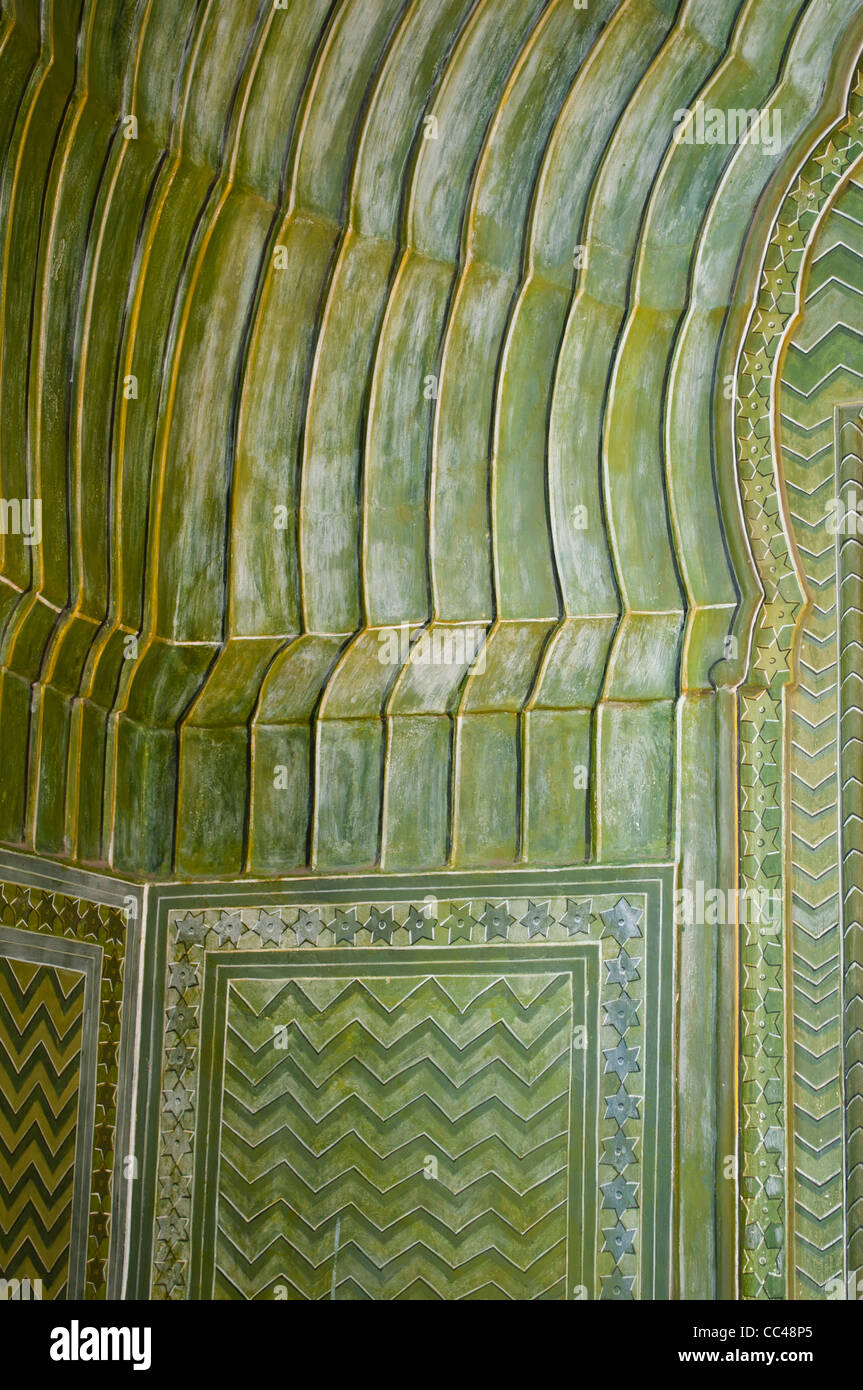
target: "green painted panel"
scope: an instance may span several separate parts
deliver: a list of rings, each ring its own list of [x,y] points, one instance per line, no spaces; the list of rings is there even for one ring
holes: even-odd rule
[[[428,880],[424,899],[366,878],[301,886],[260,908],[252,891],[227,909],[214,907],[219,894],[164,908],[167,984],[160,1088],[151,1092],[161,1119],[152,1296],[280,1299],[335,1298],[647,1298],[668,1296],[671,1287],[670,1078],[673,1038],[671,876],[620,869],[612,880],[594,875],[479,877],[456,898],[448,879]]]
[[[40,1270],[52,1290],[258,1297],[510,1296],[824,1298],[848,1291],[861,1268],[860,551],[858,531],[830,523],[861,482],[862,0],[255,0],[0,0],[0,835],[24,884],[4,896],[4,931],[45,940],[4,956],[5,1053],[17,1058],[31,1001],[60,1073],[73,971],[105,966],[68,1035],[81,1100],[98,1031],[94,1113],[84,1124],[62,1086],[37,1112],[42,1137],[58,1119],[56,1204],[39,1209]],[[121,1010],[119,903],[149,880],[140,992]],[[118,1110],[142,1168],[124,1208],[106,1166]],[[48,859],[111,870],[70,874],[106,910],[56,901],[65,874]],[[94,1132],[90,1217],[69,1148]],[[138,1087],[135,1112],[116,1092],[119,1029]],[[472,1150],[483,1084],[506,1109]],[[609,1089],[637,1051],[645,1085],[617,1102]],[[780,904],[769,928],[746,912],[748,893]],[[271,1062],[267,1031],[283,1014],[290,1045]],[[19,1160],[8,1121],[0,1193]],[[623,961],[630,909],[644,949]],[[35,1197],[0,1229],[30,1230]],[[333,1077],[346,1106],[318,1109]],[[440,1108],[411,1124],[437,1085]],[[584,1056],[564,1047],[586,1025]]]
[[[117,1114],[127,912],[115,905],[109,906],[55,891],[58,875],[50,888],[0,882],[0,1271],[3,1280],[41,1280],[42,1299],[105,1298],[109,1285],[116,1291],[119,1271],[109,1256],[117,1237],[111,1227],[124,1190],[114,1190],[115,1147],[118,1121],[127,1133],[127,1122]],[[30,883],[48,880],[48,874],[30,874],[25,860],[14,866]],[[137,908],[137,895],[126,901]]]

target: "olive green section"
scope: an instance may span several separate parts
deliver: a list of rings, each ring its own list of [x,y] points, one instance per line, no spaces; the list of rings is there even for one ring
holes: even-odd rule
[[[774,272],[797,273],[815,212],[783,199],[820,150],[822,192],[834,158],[824,133],[844,117],[863,21],[855,0],[336,0],[2,0],[0,25],[0,841],[141,880],[280,879],[287,875],[435,872],[674,861],[685,890],[740,881],[786,893],[792,954],[743,932],[742,1091],[736,1092],[737,955],[727,933],[687,919],[678,937],[677,1264],[669,1286],[691,1298],[736,1292],[734,1237],[739,1234],[746,1295],[824,1290],[839,1236],[838,1189],[855,1183],[856,1120],[843,1132],[830,1087],[855,1085],[856,984],[849,975],[843,1038],[830,982],[840,945],[853,966],[857,929],[844,885],[858,854],[853,827],[811,839],[788,740],[809,741],[792,635],[802,621],[810,656],[823,641],[791,520],[796,465],[778,456],[766,401],[789,294]],[[689,139],[696,113],[765,112],[764,138]],[[785,1081],[795,1122],[794,1271],[785,1256]],[[794,894],[808,871],[835,876],[836,910]],[[807,399],[826,349],[815,333],[801,374]],[[741,1188],[727,1170],[741,1100]],[[854,754],[855,706],[838,704],[840,734]],[[854,603],[834,627],[853,649]],[[786,241],[761,260],[778,212]]]
[[[10,0],[1,13],[0,478],[3,499],[41,500],[40,537],[9,525],[0,536],[0,837],[11,843],[145,877],[663,858],[674,844],[689,696],[740,678],[724,637],[753,611],[757,593],[733,488],[719,385],[751,291],[748,256],[775,198],[773,180],[817,125],[837,62],[849,62],[857,8],[831,0],[624,0],[422,0],[307,0],[247,7],[189,0]],[[781,112],[781,138],[694,144],[681,121],[700,104],[708,109]]]
[[[229,987],[219,1150],[218,1222],[213,1260],[214,1295],[218,1298],[561,1298],[566,1297],[570,1055],[573,1047],[572,985],[568,975],[462,974],[431,979],[421,976],[232,981]],[[576,1092],[571,1105],[584,1108],[584,1097]],[[278,1201],[288,1181],[290,1202]]]
[[[38,860],[3,852],[3,878],[0,890],[0,1279],[41,1279],[43,1299],[120,1297],[124,1287],[123,1246],[128,1183],[140,1177],[128,1152],[131,1111],[129,1039],[134,1017],[123,1017],[125,966],[127,927],[137,942],[138,895],[124,897],[122,885],[56,868]],[[127,1015],[134,1014],[134,1001],[127,996]]]
[[[670,869],[462,875],[420,879],[342,876],[283,886],[262,896],[262,885],[235,886],[227,900],[199,890],[161,890],[151,919],[155,1008],[140,1127],[148,1156],[140,1247],[140,1291],[156,1298],[360,1299],[441,1298],[651,1299],[675,1296],[674,1204],[685,1199],[673,1184],[675,1043],[674,932]]]

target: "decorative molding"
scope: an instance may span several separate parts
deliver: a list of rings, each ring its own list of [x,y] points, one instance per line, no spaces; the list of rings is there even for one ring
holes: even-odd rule
[[[805,754],[791,727],[799,703],[798,669],[809,618],[806,542],[788,502],[778,397],[787,341],[804,313],[807,259],[815,234],[863,152],[863,71],[858,70],[850,90],[848,113],[804,163],[783,202],[765,255],[759,294],[742,349],[736,386],[738,474],[749,538],[764,595],[753,633],[747,682],[739,691],[740,886],[777,895],[783,904],[781,934],[756,922],[741,923],[741,1291],[744,1297],[789,1297],[788,1244],[792,1246],[794,1267],[809,1286],[823,1289],[829,1276],[815,1253],[822,1240],[798,1224],[818,1217],[804,1200],[789,1220],[786,1149],[794,1133],[795,1194],[807,1184],[827,1222],[845,1222],[840,1162],[832,1179],[840,1182],[833,1200],[825,1192],[824,1142],[814,1136],[823,1099],[787,1112],[786,1093],[808,1083],[811,1096],[824,1091],[822,1048],[812,1040],[821,1027],[820,987],[824,964],[810,963],[812,936],[799,886],[798,860],[808,852],[799,820],[812,814],[806,785]],[[788,999],[800,1001],[790,1038],[785,1028]],[[830,694],[819,710],[830,717]],[[821,630],[809,640],[826,640]]]

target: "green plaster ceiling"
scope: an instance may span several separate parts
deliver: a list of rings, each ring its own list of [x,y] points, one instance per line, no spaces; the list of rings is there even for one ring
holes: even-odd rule
[[[726,397],[761,248],[787,172],[842,107],[862,15],[849,1],[595,0],[319,0],[251,5],[192,0],[21,0],[3,5],[0,224],[2,497],[42,499],[41,545],[4,533],[0,593],[0,838],[43,852],[136,874],[276,874],[308,868],[439,866],[666,856],[673,841],[679,722],[676,703],[741,679],[739,659],[759,596],[736,497]],[[781,139],[705,145],[673,139],[681,108],[781,110]],[[435,663],[427,650],[466,632],[482,646],[482,662]]]
[[[863,1261],[860,680],[863,529],[832,530],[830,506],[863,492],[863,0],[0,0],[0,862],[0,1063],[11,1099],[0,1108],[0,1246],[50,1292],[167,1297],[838,1297]],[[777,907],[767,924],[744,909],[746,893]],[[141,1165],[127,1200],[124,1157]],[[294,1203],[271,1200],[284,1176]]]

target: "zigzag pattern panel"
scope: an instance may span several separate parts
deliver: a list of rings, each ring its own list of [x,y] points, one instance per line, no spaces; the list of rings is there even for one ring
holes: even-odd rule
[[[799,679],[789,698],[790,833],[793,1053],[792,1183],[795,1233],[792,1285],[797,1297],[823,1297],[845,1273],[844,1055],[842,1034],[844,945],[839,909],[842,890],[839,750],[840,620],[835,509],[838,484],[834,412],[838,404],[860,395],[863,383],[863,193],[863,185],[851,178],[824,221],[813,251],[802,318],[789,346],[780,390],[782,457],[790,514],[811,600],[798,632]]]
[[[43,1298],[62,1298],[67,1292],[74,1181],[85,981],[80,972],[0,956],[0,1276],[41,1280]]]
[[[120,1074],[120,1043],[123,1012],[125,960],[129,922],[125,909],[113,903],[70,895],[77,890],[92,891],[94,883],[69,882],[70,892],[61,891],[58,883],[30,882],[27,870],[23,884],[10,877],[0,883],[0,954],[19,962],[29,962],[61,971],[70,970],[84,978],[84,998],[80,1045],[78,1127],[74,1138],[75,1160],[68,1294],[71,1298],[102,1298],[115,1296],[120,1272],[116,1255],[111,1260],[112,1214],[117,1193],[113,1181]],[[52,1145],[51,1114],[60,1115],[56,1096],[45,1112],[45,1134],[49,1149]],[[52,1036],[46,1005],[43,1043],[47,1047]],[[9,856],[16,862],[6,865],[10,874],[22,870],[19,857]],[[37,1223],[43,1221],[38,1200],[31,1214]],[[65,1017],[58,1005],[57,1020]],[[37,1148],[32,1150],[34,1160],[40,1156]]]
[[[441,1238],[438,1269],[458,1297],[471,1296],[483,1281],[466,1266],[482,1246],[482,1228],[500,1218],[525,1236],[520,1256],[504,1231],[494,1237],[514,1268],[489,1274],[487,1288],[497,1297],[521,1277],[522,1296],[628,1299],[668,1297],[674,1281],[672,1185],[674,1044],[673,870],[618,866],[608,879],[600,869],[472,876],[452,898],[453,880],[429,881],[424,899],[399,878],[333,879],[287,886],[281,898],[261,907],[256,886],[243,887],[227,908],[192,887],[180,891],[168,907],[156,1198],[150,1287],[155,1298],[208,1298],[220,1278],[223,1296],[278,1297],[290,1294],[295,1262],[256,1265],[288,1221],[310,1269],[318,1271],[317,1296],[326,1297],[326,1264],[357,1224],[336,1190],[344,1181],[362,1217],[372,1215],[378,1233],[361,1224],[357,1239],[368,1261],[355,1272],[363,1289],[388,1276],[384,1229],[396,1231],[410,1184]],[[551,1279],[543,1270],[561,1255],[548,1230],[562,1219],[566,1260]],[[557,1181],[566,1192],[567,1217],[558,1208]]]
[[[225,1297],[288,1296],[292,1298],[560,1298],[565,1297],[572,992],[569,975],[483,976],[231,982],[221,1143],[215,1294]]]

